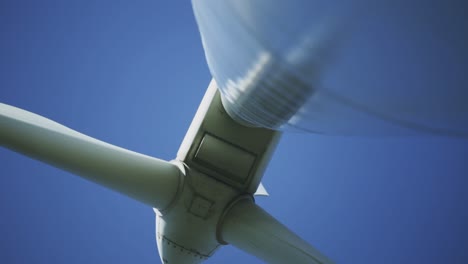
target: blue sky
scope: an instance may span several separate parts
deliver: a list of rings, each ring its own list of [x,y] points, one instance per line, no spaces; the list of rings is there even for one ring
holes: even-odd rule
[[[59,1],[1,1],[0,6],[0,101],[40,114],[88,135],[125,148],[167,160],[173,159],[211,78],[205,59],[190,2],[133,1],[82,1],[72,4]],[[258,203],[289,227],[338,263],[466,263],[468,259],[466,247],[468,243],[467,174],[468,140],[437,137],[411,138],[373,138],[329,136],[285,133],[265,174],[264,183],[272,196],[257,199]],[[154,214],[151,208],[77,177],[4,149],[0,149],[0,244],[0,260],[5,263],[158,263],[154,226]],[[257,259],[227,245],[205,263],[262,263]]]

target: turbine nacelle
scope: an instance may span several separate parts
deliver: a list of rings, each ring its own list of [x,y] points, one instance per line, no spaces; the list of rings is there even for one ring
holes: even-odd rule
[[[326,258],[264,211],[253,202],[253,195],[260,185],[259,193],[266,194],[260,183],[263,172],[276,145],[280,132],[267,129],[243,126],[232,120],[224,110],[216,83],[212,81],[182,144],[175,161],[170,162],[150,157],[114,146],[82,134],[39,115],[4,104],[0,104],[0,145],[60,168],[129,196],[153,207],[157,213],[157,225],[156,234],[161,260],[165,263],[189,264],[201,262],[211,256],[223,244],[231,244],[269,262],[278,263],[330,263]],[[271,250],[280,247],[280,251]]]

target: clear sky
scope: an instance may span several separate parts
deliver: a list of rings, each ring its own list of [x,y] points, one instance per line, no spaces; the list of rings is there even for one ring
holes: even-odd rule
[[[189,1],[147,1],[0,1],[0,101],[40,114],[93,137],[132,150],[167,160],[173,159],[211,78]],[[257,199],[259,204],[293,230],[338,263],[468,263],[468,210],[466,205],[468,200],[468,140],[437,137],[413,138],[362,138],[285,133],[263,179],[271,197]],[[158,263],[153,212],[151,208],[77,177],[4,149],[0,149],[0,263]],[[227,245],[205,263],[262,263],[257,259]]]

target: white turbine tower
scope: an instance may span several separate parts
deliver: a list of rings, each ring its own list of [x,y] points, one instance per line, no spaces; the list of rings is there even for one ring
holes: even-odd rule
[[[154,208],[156,215],[156,240],[162,263],[192,264],[202,262],[210,257],[223,245],[231,244],[269,263],[333,263],[327,257],[287,228],[255,203],[254,195],[267,195],[261,183],[263,174],[283,130],[290,129],[335,134],[415,134],[422,133],[466,137],[466,104],[459,98],[466,98],[465,90],[456,90],[448,97],[444,97],[445,92],[425,86],[426,98],[397,88],[385,96],[364,88],[352,96],[346,91],[337,91],[323,85],[322,77],[347,43],[347,22],[353,21],[355,10],[338,17],[323,16],[314,20],[315,26],[300,28],[308,19],[308,12],[301,9],[304,1],[279,1],[272,5],[267,1],[209,1],[193,0],[193,5],[210,69],[214,78],[211,82],[174,160],[167,161],[147,156],[114,146],[82,134],[39,115],[5,104],[0,104],[0,144],[4,147],[68,171],[133,198]],[[433,98],[439,99],[438,109],[434,109]],[[388,87],[384,85],[379,92],[386,92]],[[395,111],[396,103],[402,111]],[[362,95],[370,92],[370,98]]]

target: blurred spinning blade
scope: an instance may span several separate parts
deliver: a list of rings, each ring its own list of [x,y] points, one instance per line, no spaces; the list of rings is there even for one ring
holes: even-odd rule
[[[244,0],[205,1],[193,0],[193,7],[200,31],[210,71],[220,87],[224,107],[234,120],[246,125],[285,130],[295,130],[337,135],[380,136],[419,135],[423,134],[468,137],[468,109],[465,71],[468,67],[467,39],[464,33],[468,23],[463,12],[464,8],[453,1],[428,3],[424,1],[379,1],[357,0],[353,1],[265,0],[250,1]]]

